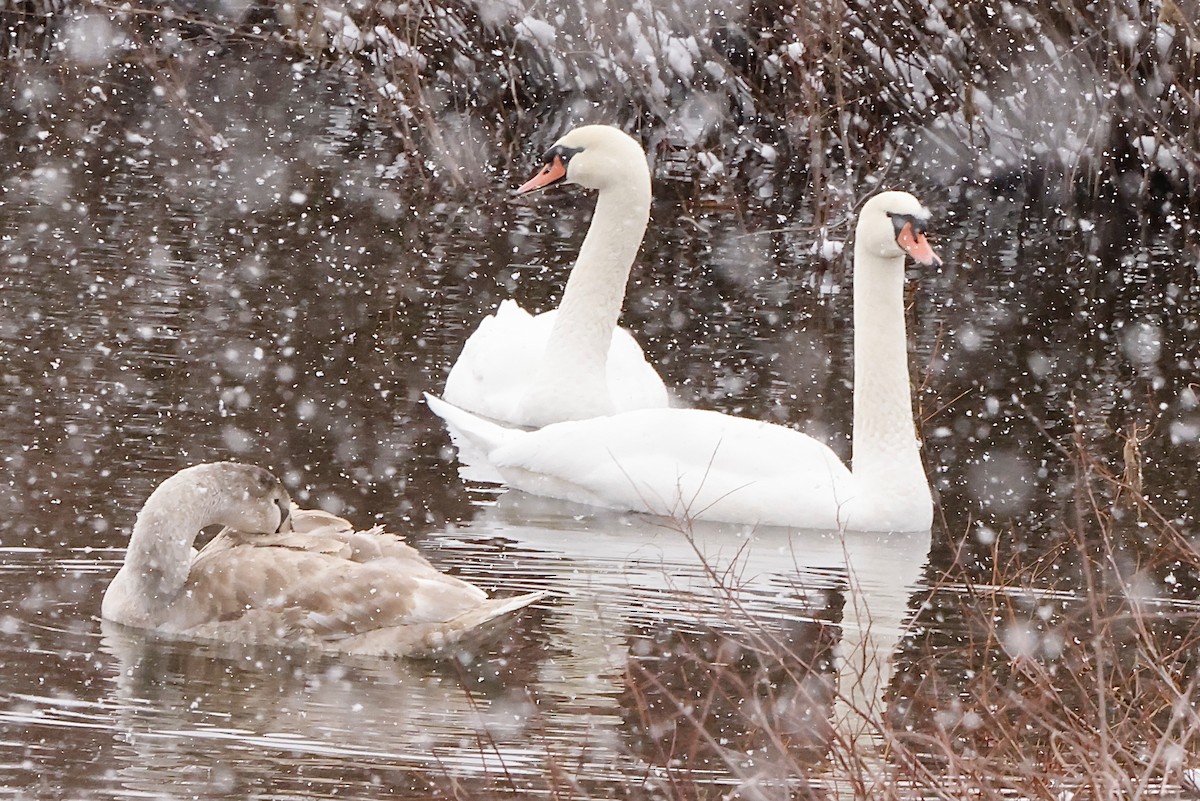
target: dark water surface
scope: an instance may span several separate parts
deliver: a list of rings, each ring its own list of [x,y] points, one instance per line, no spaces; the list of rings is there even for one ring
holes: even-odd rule
[[[946,572],[987,582],[998,565],[1045,563],[1044,576],[1071,572],[1061,533],[1079,521],[1073,443],[1078,431],[1103,469],[1123,472],[1121,432],[1140,425],[1146,495],[1194,542],[1200,431],[1200,255],[1193,221],[1182,211],[1062,210],[989,191],[908,181],[935,210],[943,269],[911,272],[910,341],[929,470],[941,502],[933,537],[890,540],[710,527],[685,535],[660,522],[533,501],[462,484],[448,440],[419,397],[438,388],[468,332],[504,297],[539,311],[555,303],[590,214],[590,200],[568,190],[513,204],[506,192],[526,177],[472,168],[461,186],[411,187],[388,136],[339,104],[336,86],[321,86],[282,65],[267,77],[232,72],[205,78],[204,116],[228,145],[207,154],[173,108],[143,96],[122,116],[52,114],[52,86],[2,129],[0,187],[0,406],[0,787],[15,798],[366,798],[502,792],[657,798],[683,775],[777,796],[791,764],[811,765],[813,779],[830,779],[821,757],[846,718],[834,692],[877,704],[889,684],[896,727],[924,725],[986,658],[961,621],[972,599]],[[546,588],[551,594],[475,660],[406,664],[156,642],[100,626],[99,600],[120,559],[136,510],[158,481],[187,464],[226,457],[256,462],[281,475],[298,501],[405,534],[439,565],[500,594]],[[845,260],[814,256],[811,211],[763,174],[764,200],[733,182],[704,189],[659,182],[651,231],[632,278],[624,318],[683,403],[800,426],[849,456],[852,297]],[[1198,580],[1191,563],[1145,560],[1143,596],[1169,626],[1193,627]],[[1069,595],[1027,604],[1033,650],[1089,634]],[[894,653],[894,668],[869,667],[854,690],[834,652]],[[1134,562],[1157,546],[1131,537],[1125,551]],[[698,655],[729,667],[706,672]]]

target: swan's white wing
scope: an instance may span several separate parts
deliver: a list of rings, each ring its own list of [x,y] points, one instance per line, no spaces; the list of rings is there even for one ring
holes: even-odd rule
[[[507,421],[518,421],[523,397],[534,376],[549,335],[552,319],[547,320],[545,314],[534,316],[522,309],[514,300],[504,300],[494,313],[486,317],[468,339],[447,378],[443,395],[450,403],[489,418]]]
[[[614,332],[606,367],[609,388],[615,411],[620,412],[642,409],[665,408],[670,404],[668,392],[659,374],[646,358],[642,349],[630,332],[623,328],[617,328]]]
[[[845,524],[845,503],[855,495],[854,479],[830,448],[806,435],[781,426],[701,410],[663,409],[638,411],[601,418],[556,424],[531,432],[505,430],[499,437],[492,428],[470,433],[493,437],[493,447],[485,448],[488,459],[510,486],[537,494],[608,507],[718,521],[833,529]]]
[[[556,310],[532,316],[511,300],[504,300],[494,314],[487,316],[468,339],[447,378],[443,396],[450,403],[491,419],[518,424],[525,424],[523,405],[527,392],[534,383],[554,322]],[[668,406],[668,394],[664,384],[629,331],[619,328],[614,331],[606,368],[610,395],[617,411]]]

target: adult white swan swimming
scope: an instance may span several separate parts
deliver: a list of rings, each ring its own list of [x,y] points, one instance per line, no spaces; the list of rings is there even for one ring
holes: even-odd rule
[[[668,406],[668,395],[663,383],[630,333],[617,327],[630,270],[648,224],[651,200],[650,174],[643,149],[633,138],[608,125],[587,125],[565,134],[545,155],[545,167],[516,191],[519,195],[561,182],[598,190],[595,212],[557,309],[533,316],[508,299],[471,334],[447,379],[443,395],[446,401],[496,421],[531,427],[636,409]]]
[[[270,472],[250,465],[222,461],[190,467],[165,480],[149,497],[137,518],[123,564],[104,594],[101,616],[110,621],[184,638],[307,647],[353,654],[397,656],[430,655],[462,639],[486,623],[538,600],[543,592],[490,600],[482,589],[438,571],[409,545],[377,528],[357,532],[346,521],[323,512],[293,509],[286,490]],[[192,546],[201,528],[217,524],[228,526],[197,553]]]
[[[932,524],[931,492],[921,461],[913,417],[907,355],[903,299],[905,253],[923,265],[941,263],[923,235],[929,212],[914,196],[903,192],[883,192],[869,199],[859,215],[854,247],[854,399],[852,472],[824,443],[786,427],[708,411],[681,409],[643,410],[523,431],[501,427],[430,396],[429,406],[448,423],[454,441],[486,459],[507,485],[530,493],[605,507],[716,521],[811,528],[871,531],[926,531]]]

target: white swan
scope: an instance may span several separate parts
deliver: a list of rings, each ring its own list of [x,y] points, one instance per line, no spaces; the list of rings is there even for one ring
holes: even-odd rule
[[[193,639],[308,646],[345,653],[396,656],[429,655],[460,640],[485,623],[537,601],[543,592],[489,600],[482,589],[441,573],[402,540],[379,529],[356,531],[346,521],[319,511],[294,510],[282,484],[265,469],[225,461],[186,468],[163,482],[151,495],[137,517],[123,564],[105,592],[101,616],[117,623]],[[218,524],[228,527],[197,553],[192,546],[201,528]]]
[[[702,410],[673,409],[643,410],[588,420],[555,424],[533,432],[504,428],[427,395],[431,408],[446,421],[460,451],[481,454],[509,486],[535,494],[605,507],[725,522],[868,531],[924,531],[932,525],[932,495],[922,466],[913,418],[907,359],[903,296],[905,252],[922,264],[940,264],[922,231],[930,213],[908,192],[884,192],[869,199],[859,215],[854,254],[854,390],[853,473],[826,445],[786,427]]]
[[[612,126],[588,125],[565,134],[545,155],[545,168],[516,191],[519,195],[563,181],[599,191],[594,215],[557,309],[533,316],[508,299],[471,334],[446,380],[443,397],[449,402],[494,420],[530,427],[636,409],[668,406],[668,394],[662,381],[630,334],[617,326],[629,274],[649,220],[651,197],[650,175],[644,151],[635,140]]]

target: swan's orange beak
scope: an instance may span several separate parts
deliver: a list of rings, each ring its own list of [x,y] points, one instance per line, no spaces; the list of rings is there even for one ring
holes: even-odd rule
[[[917,263],[927,266],[940,266],[942,261],[933,250],[923,233],[914,233],[912,223],[906,223],[895,240]]]
[[[564,179],[566,175],[566,167],[560,155],[555,155],[535,176],[515,190],[515,195],[522,195],[532,191],[546,187]]]

